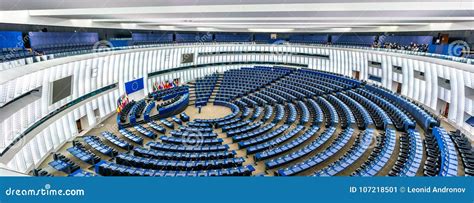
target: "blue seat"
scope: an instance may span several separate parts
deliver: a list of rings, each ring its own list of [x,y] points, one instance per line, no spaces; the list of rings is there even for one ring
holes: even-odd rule
[[[300,114],[300,119],[299,123],[300,125],[304,125],[308,123],[310,119],[310,113],[308,108],[304,102],[302,101],[298,101],[297,104],[300,110],[301,116]]]
[[[282,136],[275,139],[270,140],[256,145],[251,146],[247,148],[247,154],[251,154],[265,150],[278,145],[292,138],[304,130],[304,126],[298,125],[296,128],[290,131]]]
[[[143,145],[143,138],[138,136],[130,131],[126,129],[120,129],[119,131],[123,136],[136,143],[140,145]]]
[[[53,161],[49,162],[48,165],[55,169],[55,170],[64,172],[65,173],[70,174],[80,169],[80,167],[68,158],[65,156],[61,154],[56,153],[54,154],[53,155]]]
[[[236,128],[232,130],[226,132],[227,137],[231,137],[236,136],[243,133],[247,133],[248,132],[256,129],[260,127],[263,123],[261,122],[257,122],[252,124],[243,126],[239,128]]]
[[[167,127],[173,129],[174,128],[174,124],[165,119],[161,119],[160,122]]]
[[[169,177],[182,176],[250,176],[255,169],[252,165],[243,166],[228,168],[219,169],[211,170],[187,171],[156,170],[152,169],[147,169],[137,168],[130,166],[126,166],[114,163],[106,162],[105,161],[96,165],[95,170],[98,174],[105,176],[115,176],[119,175],[122,176],[137,176],[141,175],[146,176],[165,176]]]
[[[289,103],[287,104],[288,112],[289,112],[287,116],[287,119],[285,123],[286,124],[290,125],[296,122],[297,115],[297,111],[295,105],[291,103]]]
[[[182,120],[175,116],[172,116],[171,118],[173,121],[174,122],[179,125],[182,125],[183,124]]]
[[[241,118],[234,118],[234,119],[223,121],[218,122],[214,125],[216,129],[217,128],[224,128],[224,127],[236,124],[239,122],[243,121],[242,120]]]
[[[225,132],[233,130],[247,125],[251,123],[251,121],[250,120],[247,120],[239,122],[229,125],[223,126],[222,128],[222,132]]]
[[[143,135],[149,138],[154,139],[157,137],[157,134],[151,131],[140,125],[138,125],[134,126],[135,129]]]
[[[370,115],[366,109],[359,103],[354,100],[348,96],[344,94],[339,92],[338,94],[337,92],[337,97],[347,104],[352,110],[354,112],[356,118],[359,129],[364,130],[370,125],[373,124],[372,119]]]
[[[439,121],[436,120],[432,115],[428,113],[421,107],[406,99],[399,95],[396,95],[387,90],[380,88],[382,87],[377,87],[369,85],[365,88],[370,91],[386,98],[392,102],[399,105],[402,108],[412,115],[418,123],[426,132],[430,132],[433,127],[439,126]]]
[[[378,105],[388,113],[395,124],[395,126],[398,130],[402,130],[406,132],[410,129],[414,129],[415,127],[415,123],[402,111],[393,104],[377,95],[363,89],[357,89],[356,92],[372,101]]]
[[[406,162],[400,170],[399,174],[397,175],[402,176],[415,176],[420,166],[422,160],[423,154],[423,147],[420,135],[417,131],[411,129],[409,130],[408,131],[408,151],[409,151],[408,155],[406,159]]]
[[[218,145],[222,144],[223,140],[220,138],[201,138],[198,136],[196,136],[196,139],[190,139],[191,137],[189,136],[185,138],[176,137],[166,136],[161,136],[160,139],[161,139],[163,143],[176,144],[195,145]]]
[[[263,122],[265,122],[269,120],[273,114],[273,107],[269,105],[268,105],[264,107],[264,115],[261,120]]]
[[[188,122],[185,124],[189,127],[194,128],[209,128],[213,126],[209,123],[204,123],[192,122]]]
[[[339,123],[339,117],[335,109],[327,100],[322,97],[317,97],[316,101],[320,104],[321,107],[324,112],[324,115],[326,123],[326,127],[334,126],[335,125]]]
[[[378,129],[384,129],[388,126],[393,124],[390,118],[386,112],[376,104],[372,101],[351,90],[346,92],[346,94],[358,102],[366,108],[370,113],[375,123],[375,124]]]
[[[255,145],[266,141],[276,137],[283,133],[285,131],[289,128],[289,125],[283,125],[265,134],[261,134],[258,136],[254,136],[254,137],[244,141],[239,142],[238,145],[240,149]]]
[[[313,136],[315,136],[315,134],[319,129],[319,127],[315,126],[313,126],[313,127],[309,129],[303,134],[286,144],[279,147],[272,148],[268,149],[265,151],[255,154],[255,159],[258,160],[262,160],[267,159],[271,157],[273,157],[288,151],[294,148],[295,148],[308,140]],[[283,159],[285,158],[284,156]],[[270,164],[273,165],[275,164]]]
[[[72,155],[77,158],[86,163],[93,164],[98,163],[100,160],[100,158],[90,151],[85,149],[80,143],[78,145],[68,148],[67,151]]]
[[[166,131],[166,129],[162,126],[153,121],[151,121],[147,123],[148,125],[149,126],[158,132],[163,133],[167,132]]]
[[[196,98],[195,101],[195,106],[203,106],[207,105],[208,102],[215,87],[216,83],[218,79],[218,75],[216,74],[211,74],[213,75],[208,75],[202,78],[197,78],[194,86]]]
[[[396,142],[396,135],[394,129],[387,128],[384,134],[381,135],[382,139],[376,146],[369,158],[363,165],[352,174],[352,176],[363,176],[365,177],[370,176],[374,176],[379,173],[382,169],[387,164],[391,157],[394,151]]]
[[[113,157],[118,153],[116,150],[111,147],[104,144],[98,137],[94,136],[91,136],[87,135],[89,136],[84,136],[83,141],[84,139],[84,142],[91,146],[94,149],[98,151],[103,154]]]
[[[121,148],[127,150],[131,150],[133,147],[133,145],[132,145],[126,141],[117,137],[116,135],[110,132],[106,131],[105,131],[101,133],[102,136],[112,143]]]
[[[310,108],[312,112],[313,117],[312,118],[312,125],[318,125],[323,122],[323,113],[319,105],[311,98],[307,100],[310,106]]]
[[[277,123],[281,121],[282,121],[285,116],[285,113],[284,106],[280,104],[279,103],[276,107],[276,114],[273,120],[272,119],[272,123]]]
[[[254,111],[253,115],[249,118],[250,121],[254,121],[261,116],[262,112],[263,112],[263,108],[261,107],[256,107],[254,110]]]
[[[458,174],[458,160],[457,153],[456,149],[452,140],[444,128],[437,127],[433,127],[433,135],[435,138],[438,144],[440,150],[441,160],[441,167],[439,173],[440,176],[457,176]]]
[[[131,166],[139,168],[147,169],[164,170],[181,170],[185,171],[190,170],[216,169],[227,168],[241,166],[246,160],[240,157],[236,158],[215,159],[203,160],[164,160],[160,159],[139,157],[127,154],[119,154],[116,158],[116,163],[122,165],[127,166]]]
[[[276,125],[275,123],[271,123],[259,128],[255,129],[251,131],[246,131],[246,133],[244,133],[237,135],[233,136],[232,139],[235,142],[257,137],[263,134],[268,132],[273,129]],[[247,129],[242,129],[242,131],[245,130]]]
[[[362,155],[366,152],[370,145],[372,141],[372,137],[373,131],[372,129],[368,129],[360,134],[356,139],[352,147],[340,158],[335,162],[332,163],[326,167],[316,172],[315,172],[314,176],[333,176],[344,170],[351,165],[356,161],[361,158]],[[331,156],[325,153],[322,159],[325,160]]]
[[[286,155],[282,157],[276,158],[265,162],[266,168],[269,169],[275,168],[275,167],[283,165],[300,158],[306,155],[315,150],[325,143],[326,143],[336,130],[334,127],[330,127],[325,130],[321,135],[312,142],[304,147],[292,153]],[[353,131],[354,130],[350,128],[346,128],[341,134],[347,134],[351,135]],[[288,144],[288,149],[290,149],[294,147],[295,146],[289,145]],[[297,144],[301,144],[299,143],[294,143]]]
[[[139,100],[141,101],[136,102],[133,106],[130,111],[129,118],[130,123],[133,125],[135,125],[137,123],[137,119],[140,118],[143,112],[143,111],[146,107],[146,102],[143,100]]]
[[[353,114],[349,107],[343,102],[336,97],[332,95],[328,95],[326,98],[335,108],[340,116],[340,120],[341,128],[344,129],[355,123],[355,119]]]
[[[301,162],[295,164],[287,168],[280,169],[274,174],[281,176],[288,176],[295,175],[308,169],[326,160],[332,156],[345,146],[349,141],[351,137],[353,132],[353,128],[346,128],[331,144],[331,145],[322,152],[308,159]],[[306,151],[301,150],[293,155],[293,159],[299,158],[307,154],[314,149],[310,149],[314,146],[310,146]],[[367,133],[371,134],[371,130],[369,129],[361,133],[363,134]],[[315,146],[320,146],[318,142]]]
[[[148,149],[140,147],[133,148],[134,156],[148,157],[152,157],[160,159],[171,160],[199,160],[220,159],[231,158],[235,157],[236,153],[235,151],[228,151],[194,152],[177,152],[167,151],[152,149]]]
[[[190,119],[190,117],[184,112],[183,111],[180,115],[180,119],[184,122],[188,122]]]
[[[214,130],[210,127],[194,127],[186,126],[182,126],[178,128],[180,129],[179,130],[183,132],[188,131],[186,132],[201,133],[212,133],[213,131]]]
[[[219,145],[199,146],[190,146],[178,145],[166,144],[154,142],[150,142],[146,144],[150,147],[150,148],[158,150],[168,151],[177,152],[210,152],[225,151],[230,147],[227,145]]]

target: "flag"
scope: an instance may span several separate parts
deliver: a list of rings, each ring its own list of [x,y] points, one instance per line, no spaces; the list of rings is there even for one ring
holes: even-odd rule
[[[117,112],[120,113],[126,105],[127,104],[129,103],[128,95],[125,94],[120,97],[119,98],[117,102]]]
[[[160,88],[159,89],[159,85],[158,81],[155,81],[154,86],[153,84],[154,90],[154,91],[158,91]]]

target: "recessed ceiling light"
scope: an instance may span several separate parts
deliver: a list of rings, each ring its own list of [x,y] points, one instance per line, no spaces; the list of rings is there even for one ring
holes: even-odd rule
[[[174,26],[159,26],[160,29],[167,30],[172,30],[177,28]]]
[[[196,29],[199,31],[215,31],[216,29],[215,28],[203,27],[197,27]]]
[[[263,28],[249,28],[248,30],[252,32],[290,32],[295,30],[291,28],[289,29],[280,29],[274,28],[276,29],[271,28],[267,29]]]

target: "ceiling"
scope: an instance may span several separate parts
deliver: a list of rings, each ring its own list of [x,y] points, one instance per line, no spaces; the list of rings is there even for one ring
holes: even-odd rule
[[[472,30],[474,26],[474,0],[415,0],[411,1],[383,0],[262,0],[258,2],[246,0],[101,0],[0,0],[0,23],[33,24],[65,26],[158,30],[208,31],[217,32],[366,32],[428,31],[443,30]]]

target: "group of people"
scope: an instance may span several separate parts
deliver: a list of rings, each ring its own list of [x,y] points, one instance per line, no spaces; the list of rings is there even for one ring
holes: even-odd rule
[[[390,49],[405,50],[417,52],[427,52],[428,50],[428,44],[424,44],[410,43],[410,45],[403,45],[396,43],[384,43],[382,46],[380,43],[376,42],[373,45],[374,48],[383,48]]]

